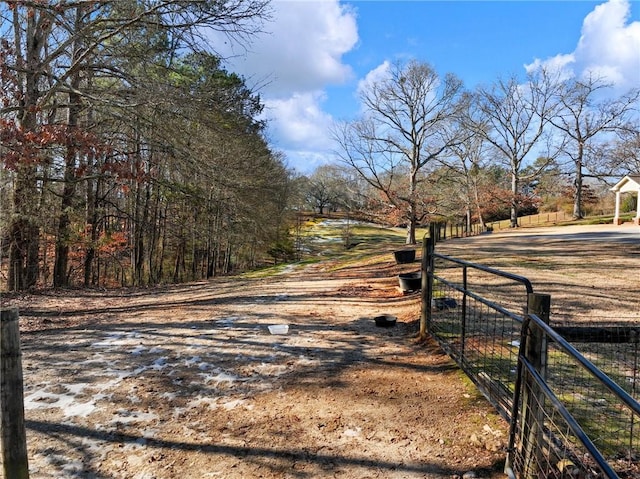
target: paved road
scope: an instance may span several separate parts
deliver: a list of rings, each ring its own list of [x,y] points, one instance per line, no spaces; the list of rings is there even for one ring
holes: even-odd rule
[[[494,233],[495,235],[514,236],[525,236],[534,238],[543,236],[555,239],[594,241],[611,241],[628,244],[640,244],[640,226],[630,223],[626,223],[622,225],[605,224],[597,225],[579,225],[529,228],[520,228],[512,230],[499,230]]]

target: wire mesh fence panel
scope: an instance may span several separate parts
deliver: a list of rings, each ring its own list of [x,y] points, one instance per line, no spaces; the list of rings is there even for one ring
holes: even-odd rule
[[[516,422],[515,439],[509,466],[517,477],[526,478],[593,478],[608,477],[586,449],[564,416],[540,390],[535,383],[525,380],[521,402],[518,406],[522,418]]]
[[[462,319],[462,295],[452,284],[437,279],[434,283],[434,290],[431,304],[432,316],[432,323],[430,329],[431,333],[439,338],[442,345],[452,357],[459,360],[462,356],[462,328],[463,324]]]
[[[527,282],[523,283],[519,277],[504,277],[491,270],[478,270],[470,263],[460,262],[441,256],[435,265],[430,318],[430,332],[456,361],[503,416],[508,418],[512,406],[523,308],[527,295]]]
[[[607,477],[640,478],[640,435],[638,428],[640,406],[621,384],[608,376],[553,330],[541,327],[545,332],[546,350],[543,369],[535,370],[522,357],[523,365],[522,387],[516,410],[519,416],[512,421],[514,443],[510,446],[512,467],[519,477],[569,477],[592,478]]]
[[[606,384],[598,380],[572,356],[568,354],[553,341],[549,345],[546,383],[554,392],[594,444],[620,476],[640,477],[640,416],[617,397]],[[572,343],[577,350],[616,384],[637,401],[639,383],[637,361],[635,367],[624,362],[637,345],[633,344],[584,344]],[[614,353],[623,351],[620,356]]]
[[[504,417],[508,417],[511,407],[517,370],[518,340],[520,333],[520,325],[518,321],[501,311],[496,310],[490,306],[473,299],[469,310],[470,314],[467,323],[467,336],[465,342],[463,365],[468,372],[474,375],[484,391],[489,395],[496,404]]]
[[[517,478],[598,478],[603,477],[640,478],[640,327],[635,323],[625,323],[619,326],[577,327],[565,324],[551,329],[547,305],[545,321],[528,311],[529,300],[537,296],[527,279],[450,257],[433,253],[433,259],[424,263],[423,273],[429,278],[427,324],[428,330],[474,382],[487,398],[512,425],[507,470]],[[528,325],[532,317],[538,322],[542,335],[533,343],[540,351],[539,356],[529,361],[526,343],[531,341]]]
[[[590,326],[564,326],[554,328],[557,332],[572,343],[581,353],[585,357],[616,382],[636,400],[640,400],[640,325],[632,326],[627,323],[620,324],[600,323],[598,327]]]

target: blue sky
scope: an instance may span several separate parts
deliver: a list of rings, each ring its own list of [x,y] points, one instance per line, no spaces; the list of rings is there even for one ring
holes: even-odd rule
[[[470,90],[479,84],[489,84],[499,77],[524,76],[527,65],[542,64],[562,67],[578,77],[590,70],[606,76],[615,84],[617,93],[640,85],[640,4],[637,0],[577,1],[548,0],[544,1],[404,1],[272,0],[273,19],[263,27],[266,32],[255,38],[248,49],[221,42],[220,53],[230,57],[226,67],[243,75],[250,86],[255,85],[266,104],[265,116],[269,124],[267,135],[273,148],[284,153],[288,165],[303,174],[310,174],[317,166],[334,161],[330,130],[333,122],[356,118],[360,110],[357,94],[360,83],[383,71],[390,62],[414,59],[430,63],[440,74],[455,73]]]

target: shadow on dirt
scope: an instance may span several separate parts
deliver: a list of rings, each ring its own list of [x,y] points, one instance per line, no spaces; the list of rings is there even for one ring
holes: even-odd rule
[[[230,455],[246,461],[259,461],[263,458],[268,458],[271,462],[276,461],[271,466],[273,472],[286,471],[289,477],[309,477],[305,472],[296,473],[294,465],[301,463],[314,463],[329,472],[342,466],[360,467],[380,471],[410,472],[439,475],[450,477],[461,477],[467,470],[449,467],[445,468],[434,463],[424,462],[417,464],[407,464],[375,460],[364,457],[316,453],[306,449],[286,449],[245,447],[210,444],[198,444],[175,441],[148,439],[138,435],[118,433],[106,433],[89,428],[66,424],[28,420],[25,425],[31,430],[55,437],[73,448],[81,448],[82,439],[89,438],[104,443],[119,445],[132,444],[143,445],[147,448],[159,450],[167,449],[193,452],[197,451],[208,455]],[[110,476],[100,474],[86,469],[74,477],[108,479]],[[483,472],[502,470],[504,462],[497,462],[493,467]]]
[[[363,477],[373,471],[444,476],[463,475],[473,462],[491,470],[500,452],[479,447],[475,450],[484,462],[467,454],[468,435],[484,426],[488,410],[466,401],[456,365],[433,343],[419,343],[416,339],[420,297],[399,292],[396,274],[420,267],[418,263],[399,266],[388,262],[382,265],[352,265],[329,272],[310,268],[308,274],[256,279],[222,279],[194,285],[100,294],[49,293],[25,302],[21,309],[27,426],[32,432],[30,448],[42,473],[49,467],[63,477],[101,478],[139,477],[151,470],[155,477],[179,477],[183,467],[201,460],[190,472],[233,467],[227,477],[318,477],[318,469],[331,473],[346,467],[348,478]],[[399,317],[395,327],[379,328],[372,319],[383,312]],[[288,325],[288,334],[269,334],[268,325]],[[464,407],[469,417],[450,420]],[[178,462],[173,471],[163,469],[171,462]],[[464,431],[456,428],[461,422],[469,423]]]

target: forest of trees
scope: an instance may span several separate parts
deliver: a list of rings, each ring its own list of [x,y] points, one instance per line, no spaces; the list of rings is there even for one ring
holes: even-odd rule
[[[638,91],[631,91],[612,102],[599,95],[610,86],[601,78],[559,79],[542,72],[532,73],[524,82],[511,78],[469,92],[454,75],[440,76],[430,65],[416,61],[392,66],[388,77],[362,90],[363,117],[335,126],[336,156],[307,177],[288,170],[284,156],[269,145],[261,119],[262,100],[240,76],[226,70],[207,32],[222,32],[242,44],[248,44],[270,18],[269,0],[233,0],[202,2],[124,0],[116,2],[1,2],[0,77],[2,84],[0,111],[0,242],[2,287],[12,291],[43,287],[141,286],[197,280],[261,265],[266,259],[289,255],[295,215],[302,210],[347,211],[387,224],[408,225],[407,243],[415,242],[415,226],[440,217],[482,222],[509,217],[515,227],[519,215],[545,204],[558,208],[562,198],[571,198],[573,215],[579,218],[596,195],[587,178],[605,179],[640,170],[640,134],[637,122]],[[527,163],[532,151],[541,152],[535,162]]]
[[[142,285],[192,280],[211,276],[238,267],[251,267],[270,244],[286,232],[285,217],[291,178],[280,154],[271,150],[264,137],[264,124],[257,120],[262,109],[261,100],[240,77],[225,70],[207,39],[207,31],[222,31],[241,42],[247,42],[269,16],[268,2],[260,0],[233,0],[222,2],[186,2],[167,0],[155,2],[1,2],[0,74],[2,86],[0,153],[3,165],[0,181],[3,273],[8,290],[21,290],[39,286]]]

